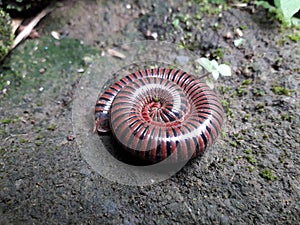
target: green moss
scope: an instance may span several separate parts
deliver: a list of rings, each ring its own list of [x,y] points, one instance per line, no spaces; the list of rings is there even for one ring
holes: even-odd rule
[[[265,140],[269,139],[269,135],[265,133],[264,133],[262,137],[263,137],[264,141]]]
[[[240,161],[243,157],[240,155],[238,156],[236,156],[235,159],[236,161]]]
[[[40,133],[42,130],[41,126],[40,128],[39,126],[36,131],[36,133]]]
[[[250,166],[249,167],[248,166],[249,172],[253,172],[255,169],[255,167],[254,166]]]
[[[5,118],[0,121],[2,124],[9,124],[14,123],[19,121],[21,119],[18,117],[14,117],[16,118]]]
[[[42,135],[38,135],[34,138],[37,140],[40,140],[44,137]]]
[[[234,116],[234,112],[231,110],[229,101],[225,100],[226,99],[221,99],[221,103],[223,106],[226,114],[228,114],[232,119]]]
[[[221,23],[214,23],[212,27],[216,30],[219,30],[223,28],[221,27],[223,27]]]
[[[7,90],[6,96],[11,97],[16,96],[23,96],[34,97],[38,103],[38,107],[42,105],[42,101],[38,98],[43,94],[48,94],[50,97],[61,91],[56,83],[74,82],[79,76],[77,72],[78,68],[86,68],[83,58],[89,56],[98,55],[98,50],[90,46],[84,45],[77,40],[65,38],[58,41],[49,36],[44,36],[40,38],[32,40],[28,40],[17,48],[4,62],[3,67],[0,68],[0,93],[5,87]],[[44,70],[43,74],[40,72],[42,67]],[[8,81],[10,85],[7,86]]]
[[[255,108],[258,112],[262,113],[265,112],[265,104],[263,103],[260,103],[256,104]]]
[[[246,156],[247,161],[252,164],[256,164],[257,161],[252,154],[250,154]]]
[[[43,106],[43,102],[41,101],[37,101],[37,103],[36,103],[38,107],[39,107]]]
[[[193,3],[197,4],[199,8],[198,9],[197,15],[201,14],[201,15],[205,14],[206,16],[209,15],[215,15],[221,13],[223,7],[226,7],[226,1],[224,0],[193,0]],[[220,4],[222,7],[218,7]]]
[[[223,59],[224,57],[224,52],[222,48],[217,48],[212,54],[212,55],[214,58]]]
[[[20,143],[23,144],[28,143],[28,140],[23,138],[20,138]]]
[[[54,131],[57,127],[57,125],[55,124],[51,124],[46,128],[50,131]]]
[[[180,20],[177,18],[175,18],[172,22],[172,24],[175,29],[179,28],[179,24]]]
[[[232,89],[231,88],[227,86],[223,86],[223,85],[219,87],[220,92],[223,94],[227,93],[228,92]]]
[[[246,149],[245,152],[247,154],[252,154],[252,153],[251,149]]]
[[[248,113],[244,115],[243,120],[244,121],[249,121],[249,120],[251,116],[251,114],[248,114]]]
[[[287,40],[285,39],[287,38],[282,37],[284,38],[279,39],[276,41],[276,45],[283,46],[284,46]]]
[[[290,36],[288,36],[291,41],[296,42],[300,41],[300,31],[298,31],[294,33],[289,35]]]
[[[237,92],[235,91],[233,92],[232,92],[230,96],[233,98],[237,96]]]
[[[263,89],[257,88],[252,91],[253,95],[258,96],[256,97],[261,97],[265,95],[265,91]]]
[[[225,108],[225,112],[226,111],[229,109],[230,105],[229,101],[228,101],[224,99],[222,99],[221,102],[223,106]]]
[[[252,80],[248,79],[247,79],[243,81],[241,85],[242,86],[247,86],[251,84],[252,84]]]
[[[54,0],[4,0],[0,1],[0,6],[4,8],[7,11],[15,16],[26,15],[30,13],[31,13],[31,15],[35,13],[50,3],[56,1]]]
[[[295,117],[294,116],[289,114],[290,113],[284,113],[281,115],[281,119],[284,121],[288,121],[291,122],[295,120]]]
[[[248,29],[247,25],[241,25],[238,27],[242,30],[247,30]]]
[[[287,157],[287,153],[285,149],[284,149],[282,153],[280,154],[279,159],[280,162],[283,163],[285,162]]]
[[[36,146],[41,146],[42,145],[42,141],[37,141],[35,142]]]
[[[230,143],[233,147],[237,147],[238,145],[239,144],[235,141],[233,141]]]
[[[224,140],[226,137],[226,133],[222,128],[221,132],[221,136]]]
[[[277,176],[273,174],[273,172],[269,169],[265,169],[267,168],[263,169],[262,169],[259,174],[261,174],[259,175],[265,179],[270,180],[272,180],[272,181],[277,179]]]
[[[273,92],[274,93],[279,95],[283,95],[290,96],[291,94],[290,95],[290,90],[282,86],[280,86],[276,84],[274,85],[273,85],[271,89]]]
[[[14,38],[12,30],[11,19],[7,13],[5,13],[0,7],[0,62],[2,61],[4,57],[8,54],[13,43],[13,38]]]
[[[245,157],[250,164],[256,164],[257,162],[257,161],[252,153],[251,149],[247,149],[245,150],[246,156]]]
[[[248,94],[248,91],[243,88],[244,87],[240,87],[236,89],[236,91],[237,95],[241,97],[242,96],[244,96]]]

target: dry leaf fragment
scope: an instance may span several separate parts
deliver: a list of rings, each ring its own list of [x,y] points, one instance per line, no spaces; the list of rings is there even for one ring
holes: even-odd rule
[[[23,21],[23,19],[15,18],[17,19],[12,19],[12,23],[13,33],[17,32],[16,31],[22,23]]]
[[[122,59],[126,58],[126,56],[124,54],[113,49],[109,49],[107,50],[108,54],[109,54],[115,57]]]
[[[51,34],[54,39],[59,40],[60,40],[60,34],[56,31],[52,31]]]

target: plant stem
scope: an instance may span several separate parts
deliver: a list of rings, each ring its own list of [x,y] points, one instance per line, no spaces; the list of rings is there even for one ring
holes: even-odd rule
[[[207,72],[207,73],[203,75],[200,77],[198,78],[201,79],[202,79],[209,76],[210,74],[210,72]]]

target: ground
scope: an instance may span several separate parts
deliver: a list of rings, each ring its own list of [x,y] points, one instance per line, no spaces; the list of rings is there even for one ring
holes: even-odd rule
[[[125,1],[84,1],[66,0],[38,25],[39,38],[25,41],[6,58],[1,67],[0,134],[1,139],[0,154],[0,224],[298,224],[300,219],[300,149],[299,70],[300,46],[293,38],[296,31],[292,28],[283,28],[264,10],[250,4],[246,7],[228,5],[222,8],[197,1]],[[154,39],[176,43],[199,58],[205,56],[229,64],[233,71],[233,76],[221,78],[215,82],[215,90],[219,94],[226,113],[226,120],[222,133],[214,146],[201,157],[191,161],[177,173],[162,182],[144,186],[127,186],[108,180],[95,171],[85,158],[78,140],[82,140],[72,128],[79,122],[72,120],[72,110],[79,97],[77,91],[85,78],[96,69],[100,74],[103,62],[120,62],[110,67],[118,67],[123,61],[107,54],[108,49],[122,49],[122,44],[144,39]],[[244,41],[241,45],[233,42],[241,36],[237,28],[241,30]],[[53,39],[51,31],[60,32],[60,40]],[[98,93],[86,93],[96,98]]]

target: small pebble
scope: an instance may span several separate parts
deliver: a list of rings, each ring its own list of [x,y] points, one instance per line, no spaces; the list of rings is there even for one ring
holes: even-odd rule
[[[79,73],[83,73],[85,71],[83,70],[85,69],[81,68],[76,71]]]
[[[235,32],[238,37],[242,37],[243,35],[243,33],[241,29],[237,28],[235,31]]]
[[[233,39],[233,36],[231,32],[227,32],[223,37],[227,39]]]
[[[43,74],[46,70],[45,68],[41,68],[40,70],[39,68],[39,73]]]
[[[157,40],[158,36],[158,33],[156,32],[152,32],[149,30],[147,30],[145,35],[147,39],[152,40]]]
[[[71,141],[75,140],[75,136],[71,135],[69,135],[66,137],[67,141]]]

